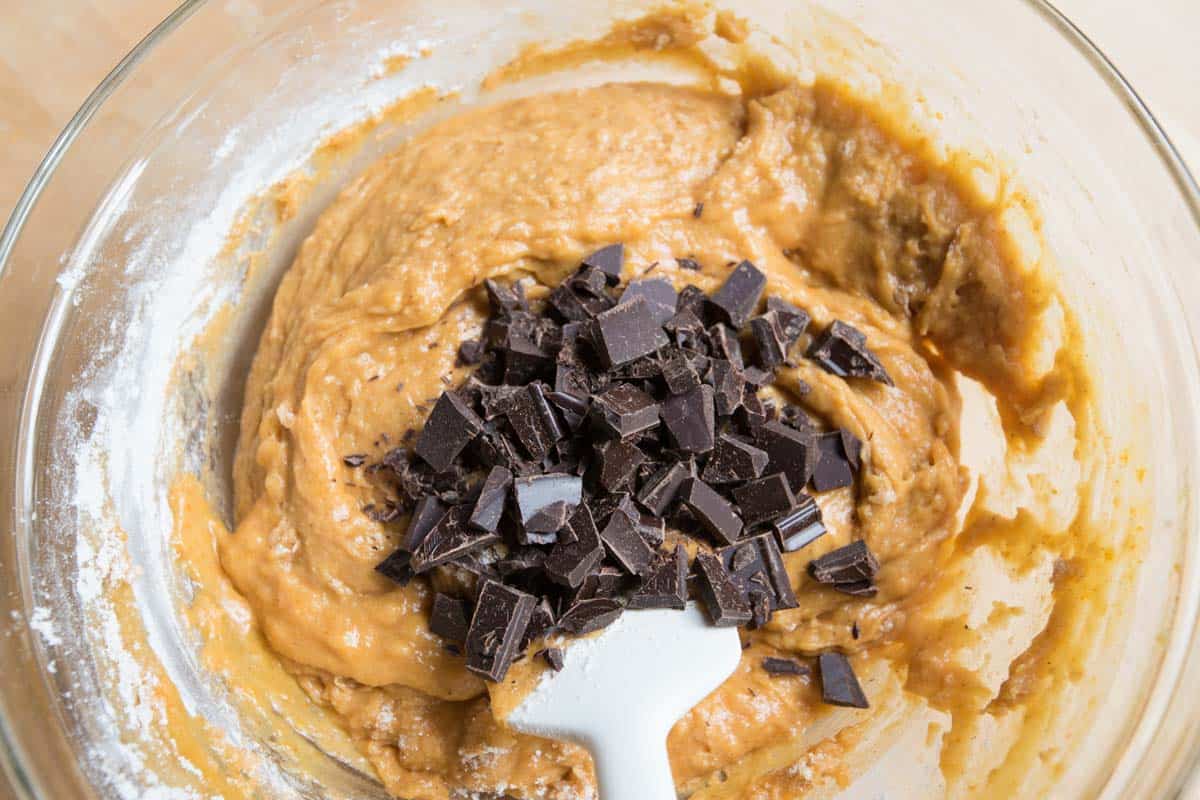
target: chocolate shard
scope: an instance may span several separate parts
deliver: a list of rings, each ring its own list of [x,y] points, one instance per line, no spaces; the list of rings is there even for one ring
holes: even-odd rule
[[[605,276],[608,285],[615,286],[620,282],[624,260],[624,244],[618,243],[601,248],[583,259],[580,265],[598,270]]]
[[[766,581],[771,600],[771,611],[794,608],[798,605],[776,538],[768,532],[743,540],[742,548],[754,548],[762,574]]]
[[[750,603],[746,595],[735,583],[718,556],[708,553],[698,553],[694,560],[694,567],[698,580],[698,589],[702,600],[714,625],[721,627],[732,627],[748,623],[753,618]]]
[[[863,540],[856,540],[850,544],[832,551],[809,563],[808,572],[813,579],[820,583],[832,586],[834,589],[858,596],[873,596],[875,592],[874,580],[880,565]]]
[[[565,320],[569,322],[579,322],[588,320],[596,316],[570,283],[563,283],[554,289],[547,298],[548,304]]]
[[[868,347],[865,334],[845,322],[836,320],[813,341],[806,356],[828,372],[839,377],[855,377],[872,379],[890,386],[894,383],[878,358]]]
[[[684,394],[700,385],[700,377],[696,370],[683,351],[675,350],[667,355],[662,364],[662,376],[670,393],[674,395]]]
[[[765,369],[773,369],[787,362],[788,346],[784,339],[776,312],[769,311],[764,314],[750,320],[750,329],[756,345],[759,365]]]
[[[793,659],[788,658],[766,657],[762,659],[762,666],[765,672],[774,677],[781,676],[808,676],[811,672],[810,668]]]
[[[600,533],[600,538],[612,558],[623,570],[632,575],[644,575],[653,563],[654,551],[637,531],[634,521],[623,512],[616,512],[611,515],[605,527]]]
[[[401,586],[406,586],[411,580],[414,575],[411,565],[411,553],[403,549],[397,549],[375,566],[375,571],[386,577]]]
[[[414,449],[415,453],[438,472],[446,471],[462,451],[483,429],[483,422],[473,410],[454,392],[443,392],[436,403],[419,436]]]
[[[555,626],[555,617],[553,609],[548,598],[542,597],[532,611],[525,633],[520,644],[519,651],[523,652],[535,641],[549,633]]]
[[[526,546],[517,548],[511,551],[502,559],[495,564],[497,573],[506,583],[515,580],[524,580],[541,572],[547,555],[545,551],[537,547]]]
[[[534,340],[532,330],[527,332],[514,329],[509,331],[507,345],[503,351],[504,379],[505,384],[519,386],[524,385],[537,378],[550,376],[555,364],[555,357]]]
[[[785,347],[785,352],[795,344],[807,329],[810,321],[810,316],[807,312],[780,298],[772,296],[767,299],[766,307],[768,312],[774,312]]]
[[[559,648],[547,648],[539,651],[538,655],[545,661],[549,668],[555,672],[559,672],[563,669],[565,662],[563,650]]]
[[[604,442],[597,450],[597,457],[593,464],[596,484],[605,491],[611,493],[620,492],[631,487],[638,468],[646,459],[644,453],[632,443],[620,440]]]
[[[554,385],[555,393],[570,395],[582,399],[588,398],[592,390],[592,384],[588,369],[578,364],[561,362],[556,365]]]
[[[497,531],[513,478],[512,471],[502,466],[493,466],[489,472],[480,488],[480,492],[468,521],[471,527],[493,533]]]
[[[506,412],[505,416],[516,435],[518,440],[532,459],[541,461],[550,451],[551,447],[565,436],[565,432],[547,398],[544,388],[538,383],[531,383],[514,397],[512,407]]]
[[[664,324],[674,316],[678,298],[677,292],[670,281],[660,278],[648,278],[630,282],[621,297],[618,306],[632,301],[639,297],[645,298],[651,310],[651,314],[660,325]]]
[[[682,485],[691,475],[690,470],[682,463],[676,462],[662,468],[658,472],[651,476],[637,496],[637,500],[649,511],[656,516],[662,517],[675,499]]]
[[[774,372],[766,370],[753,366],[747,366],[743,371],[743,376],[747,384],[755,389],[759,389],[774,382],[775,378]]]
[[[624,610],[619,602],[611,598],[600,597],[581,600],[574,603],[559,617],[558,626],[565,631],[578,635],[582,635],[596,631],[608,626],[618,618]]]
[[[467,527],[470,510],[469,506],[463,505],[452,508],[429,533],[418,547],[413,550],[411,563],[415,574],[422,574],[436,567],[455,561],[498,542],[500,537],[494,533],[473,530]]]
[[[637,531],[650,546],[656,549],[664,543],[665,537],[665,520],[654,515],[638,514],[635,524]]]
[[[707,385],[701,385],[686,393],[670,397],[662,403],[660,415],[673,444],[678,450],[688,453],[705,453],[713,449],[715,441],[715,413],[713,389]]]
[[[793,429],[776,420],[772,420],[761,425],[757,432],[756,441],[768,455],[768,464],[767,469],[771,472],[783,472],[787,477],[794,492],[802,491],[810,479],[816,466],[818,458],[818,448],[816,438],[813,434]]]
[[[761,476],[768,462],[768,456],[766,452],[730,434],[722,433],[719,437],[701,476],[705,482],[713,485],[720,484],[739,483],[753,480]]]
[[[829,652],[818,655],[818,665],[822,687],[822,701],[831,705],[864,709],[869,708],[869,703],[846,656],[836,652]]]
[[[734,488],[733,494],[744,524],[749,527],[781,517],[795,508],[797,502],[784,473],[778,472]]]
[[[523,289],[520,284],[514,284],[510,287],[504,286],[491,279],[486,279],[484,283],[491,307],[493,316],[504,318],[517,311],[528,311],[528,306],[525,300]]]
[[[580,505],[582,498],[582,479],[577,476],[556,473],[515,478],[513,485],[513,494],[521,524],[526,526],[538,512],[551,505],[560,502],[572,508]]]
[[[853,471],[857,472],[861,466],[861,461],[862,441],[854,434],[848,430],[840,428],[839,433],[841,438],[842,450]]]
[[[741,406],[734,413],[734,420],[741,432],[757,440],[761,434],[762,427],[769,421],[766,404],[752,391],[745,391],[742,396]]]
[[[681,545],[676,545],[674,552],[659,561],[643,579],[641,584],[629,599],[628,605],[629,609],[669,608],[681,610],[687,607],[687,578],[688,560],[685,548]]]
[[[745,369],[744,359],[742,349],[736,331],[723,324],[716,324],[711,327],[708,332],[712,355],[716,358],[722,359],[729,362],[739,370]]]
[[[667,338],[650,305],[642,296],[608,310],[598,315],[594,323],[593,337],[599,359],[604,367],[610,369],[630,362],[642,356],[648,355],[667,343]]]
[[[795,508],[786,515],[776,520],[773,527],[781,548],[785,552],[793,552],[806,546],[828,532],[822,520],[822,515],[819,507],[811,496],[801,493],[797,498]]]
[[[748,260],[743,260],[730,274],[724,283],[710,299],[718,318],[735,329],[740,329],[754,312],[761,298],[767,282],[766,276]]]
[[[617,567],[602,564],[596,571],[588,575],[573,596],[573,600],[591,599],[597,597],[616,597],[624,591],[629,580],[627,574]]]
[[[715,412],[720,417],[726,417],[732,415],[742,406],[745,393],[744,388],[744,377],[740,368],[729,361],[722,359],[712,359],[706,380],[709,385],[713,387]]]
[[[624,439],[658,426],[661,412],[660,407],[649,394],[630,383],[618,383],[608,388],[603,392],[593,397],[592,404],[593,413],[601,425],[614,436]]]
[[[489,579],[483,583],[469,627],[465,644],[468,670],[494,682],[502,681],[516,655],[537,601],[533,596]]]
[[[662,326],[671,336],[675,344],[682,349],[689,352],[708,352],[707,336],[704,325],[699,316],[689,308],[682,308],[669,320]]]
[[[843,450],[842,437],[839,431],[820,434],[817,441],[819,454],[818,461],[812,477],[813,488],[818,492],[824,492],[853,485],[854,475],[850,463]]]
[[[460,644],[465,643],[468,631],[470,614],[467,603],[463,600],[452,597],[442,593],[437,593],[434,598],[429,620],[430,631],[448,641]]]
[[[419,547],[428,535],[446,515],[449,509],[436,495],[428,495],[418,501],[410,518],[409,524],[402,543],[403,548],[411,553]]]
[[[526,534],[556,534],[566,523],[575,506],[560,500],[549,504],[537,510],[523,525]],[[542,544],[553,543],[558,538],[546,536],[536,543]]]
[[[464,340],[459,346],[457,354],[458,365],[471,366],[477,365],[482,362],[485,352],[485,347],[483,343],[477,340]]]
[[[555,583],[574,589],[579,587],[586,576],[597,569],[604,556],[604,550],[590,510],[586,504],[580,504],[568,522],[567,527],[573,535],[573,541],[556,543],[545,561],[543,568],[548,578]]]
[[[688,478],[683,484],[679,492],[681,500],[711,536],[717,541],[726,545],[733,544],[741,533],[743,526],[742,520],[728,502],[702,480],[695,478]]]

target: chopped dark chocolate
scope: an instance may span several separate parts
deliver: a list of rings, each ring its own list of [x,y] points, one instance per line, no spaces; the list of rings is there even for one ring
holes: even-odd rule
[[[491,279],[486,279],[484,284],[494,316],[505,318],[515,311],[529,310],[524,298],[523,288],[518,284],[514,284],[510,287],[504,286]]]
[[[624,591],[630,578],[618,567],[602,564],[596,571],[587,575],[572,599],[578,600],[599,597],[616,597]]]
[[[721,321],[736,329],[740,329],[754,312],[761,298],[767,282],[766,276],[748,260],[743,260],[730,274],[724,283],[710,299],[712,305]]]
[[[779,472],[734,488],[733,494],[744,524],[749,527],[775,519],[791,511],[796,505],[796,499],[784,473]]]
[[[571,507],[580,506],[582,499],[582,479],[577,476],[561,474],[550,474],[516,478],[513,484],[513,493],[517,508],[518,516],[523,525],[527,525],[537,512],[554,503],[561,502]]]
[[[684,481],[691,477],[690,470],[682,462],[676,462],[662,468],[650,478],[637,496],[637,500],[653,514],[660,517],[664,515],[676,497]]]
[[[818,462],[812,477],[813,488],[818,492],[824,492],[853,485],[854,476],[850,463],[843,450],[842,437],[839,431],[820,434],[817,441],[819,452]]]
[[[742,405],[745,392],[744,379],[741,369],[731,362],[723,359],[712,359],[706,381],[713,387],[715,411],[718,416],[723,417],[733,415]]]
[[[696,478],[690,478],[683,483],[679,493],[681,501],[689,509],[704,528],[716,541],[726,545],[735,543],[742,530],[743,523],[731,505],[705,482]]]
[[[699,287],[690,284],[680,290],[676,308],[678,313],[688,312],[698,320],[703,322],[706,318],[707,296]]]
[[[612,435],[622,439],[628,438],[658,425],[661,412],[660,407],[649,394],[630,383],[617,383],[593,398],[592,409],[598,420]]]
[[[346,466],[354,468],[360,467],[367,461],[367,454],[352,454],[343,457],[343,462]]]
[[[485,352],[485,347],[483,343],[477,340],[464,340],[460,345],[458,350],[457,357],[459,365],[472,366],[476,365],[482,362]]]
[[[714,396],[712,387],[704,384],[683,394],[669,397],[662,403],[660,415],[673,444],[678,450],[689,453],[706,453],[714,447],[715,421]]]
[[[473,530],[466,525],[470,512],[470,506],[464,505],[454,507],[446,514],[413,551],[411,564],[415,573],[421,574],[435,567],[454,561],[498,542],[500,538],[495,533]]]
[[[748,623],[753,618],[749,601],[744,592],[735,583],[718,556],[703,552],[697,554],[694,560],[694,568],[698,578],[698,588],[702,600],[714,625],[721,627],[732,627]]]
[[[761,476],[768,462],[768,456],[766,452],[732,435],[723,433],[719,437],[701,476],[709,484],[719,484],[740,483],[753,480]]]
[[[480,492],[469,519],[469,524],[476,529],[492,532],[497,532],[513,477],[511,471],[502,466],[493,466],[489,472],[480,488]]]
[[[573,541],[556,543],[542,566],[547,576],[551,581],[573,589],[579,587],[587,575],[596,570],[604,556],[604,548],[599,538],[595,523],[587,504],[579,504],[567,525],[574,537]]]
[[[646,300],[651,310],[651,314],[660,326],[674,316],[678,298],[677,293],[670,281],[660,278],[647,278],[630,282],[621,297],[618,305],[626,304],[641,296]]]
[[[523,447],[532,459],[539,460],[544,459],[554,444],[565,436],[565,432],[560,424],[541,383],[531,383],[514,397],[511,408],[506,412],[505,416]]]
[[[407,550],[397,549],[375,567],[376,571],[401,586],[405,586],[410,582],[414,575],[411,565],[411,555]]]
[[[639,514],[635,525],[639,533],[652,548],[658,548],[665,542],[665,521],[660,517],[644,514]]]
[[[766,657],[762,659],[762,666],[765,672],[774,677],[779,676],[808,676],[811,672],[810,668],[793,659],[788,658]]]
[[[414,448],[415,453],[438,472],[446,471],[462,451],[483,429],[483,422],[473,410],[454,392],[443,392],[429,416]]]
[[[810,479],[816,466],[818,458],[818,448],[815,435],[796,430],[776,420],[772,420],[761,425],[756,432],[756,441],[768,454],[768,471],[785,473],[794,492],[802,491]]]
[[[776,312],[768,311],[766,313],[750,320],[750,329],[756,345],[759,366],[765,369],[774,369],[787,361],[788,347],[784,339]]]
[[[839,432],[841,439],[842,451],[850,465],[852,470],[856,472],[860,469],[861,461],[862,441],[854,434],[848,430],[840,428]]]
[[[717,324],[708,329],[708,333],[713,357],[726,360],[739,370],[744,369],[744,359],[742,349],[736,331],[723,324]]]
[[[465,643],[469,625],[469,618],[468,607],[465,601],[438,592],[434,598],[429,620],[430,631],[448,641],[460,644]]]
[[[775,313],[781,335],[785,345],[785,351],[795,344],[807,329],[811,316],[805,311],[778,297],[768,297],[766,305],[767,311]]]
[[[623,608],[619,602],[611,598],[598,597],[578,601],[567,608],[558,620],[558,627],[573,634],[581,635],[593,632],[608,626],[622,614]]]
[[[585,303],[572,285],[565,283],[555,288],[550,294],[547,299],[548,304],[559,314],[561,318],[569,322],[579,322],[591,319],[595,315]]]
[[[820,583],[828,585],[839,591],[858,596],[873,596],[875,591],[873,582],[879,568],[878,562],[863,540],[856,540],[850,544],[832,551],[809,563],[808,572],[813,579]]]
[[[465,645],[468,670],[494,682],[502,681],[516,655],[537,600],[531,595],[491,580],[486,580],[480,592],[467,634]]]
[[[532,534],[542,534],[534,543],[549,544],[557,541],[557,537],[549,534],[555,534],[566,524],[567,520],[574,509],[574,506],[560,500],[551,503],[537,510],[523,525],[524,531],[528,540]]]
[[[597,456],[592,466],[595,471],[595,481],[605,492],[614,493],[631,488],[638,468],[646,459],[644,453],[632,443],[621,440],[603,442],[597,450]]]
[[[624,513],[619,511],[611,515],[605,527],[600,533],[600,538],[612,559],[624,570],[632,575],[644,575],[653,562],[654,551],[637,531],[634,520]]]
[[[403,548],[411,553],[421,545],[431,530],[446,516],[448,509],[435,495],[428,495],[418,501],[411,516],[402,544]]]
[[[754,547],[770,590],[772,611],[797,607],[798,603],[782,558],[778,543],[772,534],[766,533],[743,540],[742,548]]]
[[[867,378],[890,385],[894,384],[878,357],[868,348],[865,334],[845,322],[836,319],[824,332],[814,340],[806,356],[815,362],[826,371],[840,377],[854,377]]]
[[[654,311],[644,297],[638,297],[631,301],[608,310],[598,315],[594,323],[593,336],[599,358],[606,368],[616,367],[652,353],[667,342],[667,337],[655,315]]]
[[[533,642],[549,633],[555,626],[555,616],[553,608],[548,597],[542,597],[532,611],[520,648],[523,652]]]
[[[869,708],[869,703],[846,656],[836,652],[829,652],[818,655],[818,664],[822,687],[822,699],[826,704],[864,709]]]
[[[699,375],[689,359],[682,350],[675,350],[667,355],[662,364],[662,376],[670,393],[674,395],[683,394],[701,385]]]
[[[776,520],[773,526],[783,552],[793,552],[807,546],[827,532],[819,507],[811,496],[802,493],[797,497],[795,510]]]
[[[618,243],[601,248],[581,260],[581,266],[594,268],[604,274],[608,285],[615,286],[620,282],[624,260],[624,244]]]
[[[523,385],[532,380],[542,377],[549,377],[555,367],[555,359],[553,355],[542,348],[532,337],[532,332],[509,330],[508,343],[503,355],[504,369],[504,383],[511,385]]]
[[[540,651],[538,654],[554,672],[559,672],[563,669],[565,662],[563,650],[559,648],[547,648]]]
[[[688,561],[686,551],[682,545],[676,545],[673,552],[657,561],[630,598],[628,604],[629,609],[666,608],[685,609],[687,601],[687,581]]]

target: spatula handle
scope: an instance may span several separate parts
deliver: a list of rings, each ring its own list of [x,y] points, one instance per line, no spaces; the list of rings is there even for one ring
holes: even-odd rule
[[[637,727],[637,721],[631,718],[629,730],[592,743],[591,750],[596,768],[600,800],[676,800],[677,795],[666,748],[667,729],[650,729],[645,726]]]

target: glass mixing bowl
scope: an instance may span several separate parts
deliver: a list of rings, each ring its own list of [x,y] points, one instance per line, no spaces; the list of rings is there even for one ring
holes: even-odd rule
[[[481,99],[477,81],[529,42],[595,36],[615,18],[653,7],[651,2],[494,3],[424,0],[191,0],[164,22],[95,90],[47,155],[0,238],[0,512],[10,536],[1,537],[0,758],[13,793],[21,798],[186,797],[217,794],[181,762],[209,748],[200,720],[221,731],[234,749],[263,758],[228,766],[250,774],[258,797],[381,797],[350,755],[295,757],[275,749],[251,712],[230,702],[228,688],[201,666],[194,634],[177,612],[191,589],[172,558],[167,483],[180,470],[200,475],[217,510],[229,517],[229,464],[242,381],[276,281],[317,213],[349,176],[417,128]],[[900,101],[952,146],[991,152],[1008,165],[1041,207],[1044,238],[1083,323],[1100,381],[1096,404],[1118,453],[1143,462],[1147,539],[1126,638],[1108,653],[1118,671],[1064,780],[1065,796],[1160,798],[1176,794],[1194,772],[1200,733],[1196,463],[1200,398],[1196,342],[1200,296],[1200,197],[1195,183],[1142,103],[1102,54],[1046,2],[839,0],[787,3],[729,2],[793,53],[800,74],[833,70],[880,100]],[[256,195],[305,168],[314,186],[287,214]],[[446,93],[418,116],[383,111],[425,84]],[[587,82],[652,74],[633,64],[624,70],[582,66],[567,82]],[[366,135],[339,147],[330,134],[375,115]],[[220,326],[197,361],[179,358],[215,319]],[[536,91],[553,82],[535,80],[511,91]],[[402,70],[397,55],[422,55]],[[912,92],[895,95],[892,80]]]

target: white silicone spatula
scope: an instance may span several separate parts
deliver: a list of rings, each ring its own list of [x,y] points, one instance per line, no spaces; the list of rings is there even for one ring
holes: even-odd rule
[[[675,800],[676,794],[665,742],[672,725],[729,676],[737,665],[742,651],[736,628],[715,628],[694,603],[685,610],[662,609],[629,611],[594,637],[577,640],[565,648],[563,670],[548,674],[506,719],[509,725],[526,733],[572,741],[590,750],[595,764],[601,800]]]

